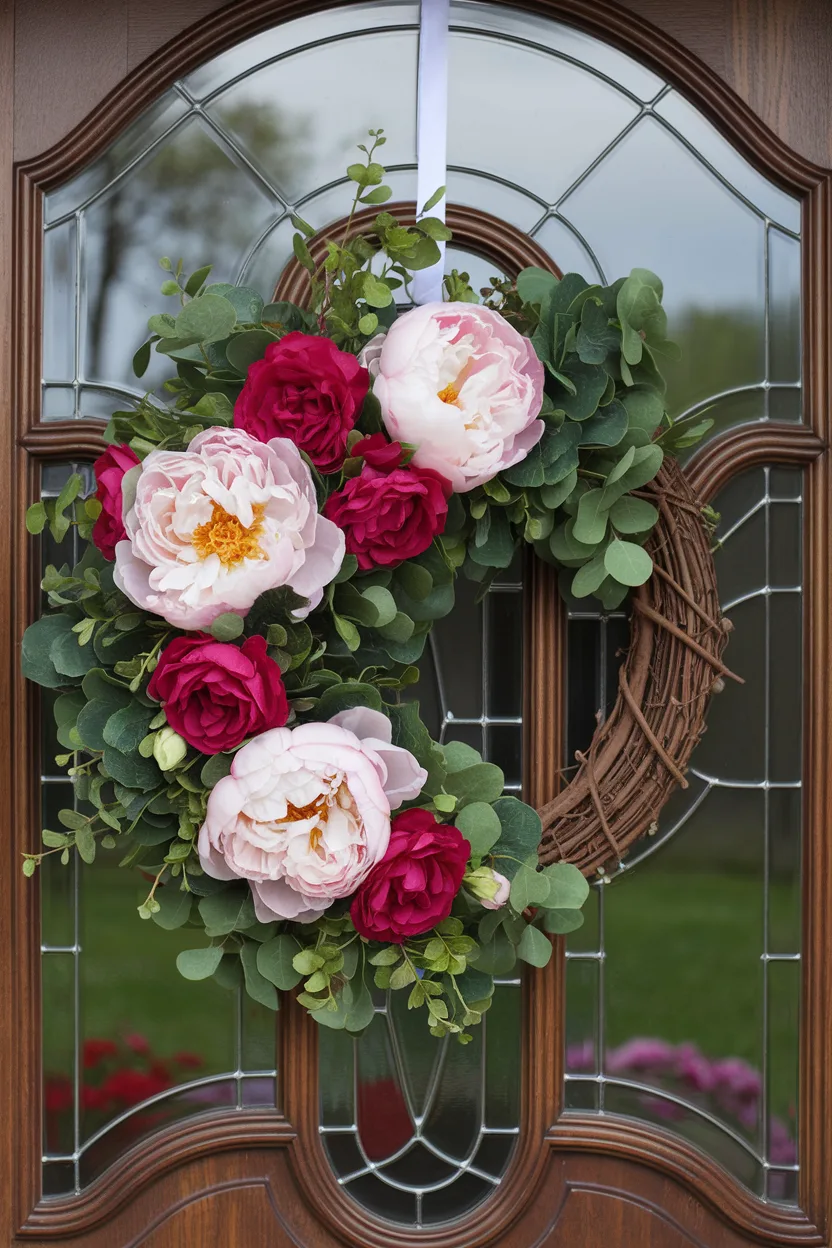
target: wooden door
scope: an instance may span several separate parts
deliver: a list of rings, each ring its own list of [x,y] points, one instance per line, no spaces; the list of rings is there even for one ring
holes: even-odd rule
[[[156,310],[154,253],[188,247],[192,265],[214,258],[222,278],[274,282],[290,253],[289,204],[322,226],[342,212],[329,187],[366,123],[386,126],[395,193],[412,198],[417,5],[392,3],[335,5],[313,1],[0,0],[0,237],[5,625],[3,789],[9,796],[0,929],[3,1013],[0,1029],[0,1232],[8,1243],[168,1247],[203,1244],[584,1248],[829,1244],[832,1192],[830,741],[829,412],[832,399],[832,33],[824,0],[547,0],[453,5],[449,198],[457,204],[459,258],[479,277],[535,259],[612,278],[637,263],[660,270],[686,362],[670,380],[674,412],[711,411],[716,426],[688,466],[696,486],[723,514],[717,567],[734,633],[730,659],[748,684],[717,701],[689,786],[613,880],[597,880],[590,920],[545,970],[502,985],[487,1033],[467,1049],[430,1049],[385,1007],[354,1050],[285,1001],[276,1020],[174,978],[175,934],[133,926],[121,871],[47,873],[40,895],[18,868],[63,783],[33,695],[18,675],[18,638],[37,608],[37,556],[22,530],[23,505],[98,453],[103,416],[132,394],[126,366],[146,316]],[[436,727],[485,747],[519,787],[522,773],[529,800],[542,802],[609,702],[627,621],[561,603],[548,570],[514,569],[480,609],[461,601],[452,631],[439,630],[432,710]],[[101,1107],[100,1071],[119,1076]]]

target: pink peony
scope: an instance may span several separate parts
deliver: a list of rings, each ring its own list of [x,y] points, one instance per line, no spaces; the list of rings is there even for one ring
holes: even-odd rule
[[[96,497],[103,507],[93,527],[92,542],[109,561],[115,559],[115,545],[126,537],[123,520],[122,485],[125,474],[141,462],[129,445],[112,445],[95,461],[94,472],[97,484]]]
[[[285,584],[310,601],[307,611],[320,603],[324,588],[339,571],[344,555],[344,536],[334,524],[318,514],[316,495],[310,471],[293,443],[278,437],[265,444],[236,429],[211,428],[194,437],[187,451],[153,451],[143,462],[137,483],[135,501],[125,518],[127,539],[116,544],[115,582],[135,604],[186,630],[206,629],[218,615],[231,611],[243,616],[262,592]]]
[[[544,425],[538,418],[542,401],[544,370],[531,344],[493,309],[468,303],[433,303],[420,306],[398,318],[383,338],[373,392],[380,403],[385,426],[391,438],[416,446],[412,463],[433,470],[449,480],[455,492],[466,492],[492,479],[499,472],[521,461],[543,435]]]
[[[200,862],[207,874],[219,879],[245,878],[250,880],[256,914],[265,923],[279,918],[310,922],[334,900],[351,895],[385,853],[390,837],[390,810],[418,795],[427,775],[409,752],[391,744],[391,721],[382,713],[361,707],[339,714],[332,721],[271,730],[250,741],[235,756],[231,774],[218,782],[211,793],[199,841]]]

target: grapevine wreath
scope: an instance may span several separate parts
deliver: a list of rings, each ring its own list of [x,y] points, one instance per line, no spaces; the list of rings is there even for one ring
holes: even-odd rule
[[[169,358],[174,376],[107,426],[108,448],[95,464],[96,495],[83,499],[80,476],[27,511],[28,530],[62,540],[74,524],[86,547],[78,565],[48,566],[42,583],[50,608],[23,636],[23,672],[54,693],[57,733],[78,799],[23,864],[29,876],[48,852],[90,863],[102,849],[149,881],[138,915],[167,929],[191,927],[195,944],[176,959],[186,979],[215,978],[274,1008],[278,990],[293,990],[319,1024],[359,1032],[373,1017],[372,987],[409,990],[409,1007],[424,1007],[432,1034],[466,1039],[492,1000],[493,980],[521,960],[542,967],[552,954],[549,936],[580,926],[589,873],[620,856],[655,818],[701,733],[707,696],[726,672],[710,548],[709,520],[670,454],[700,437],[709,422],[671,422],[657,361],[678,351],[667,339],[660,279],[640,268],[608,287],[533,266],[476,294],[457,270],[444,279],[447,302],[408,307],[412,273],[435,264],[451,230],[431,213],[442,190],[414,217],[377,208],[391,198],[376,153],[386,140],[379,130],[347,172],[356,189],[350,217],[324,239],[295,216],[293,296],[266,304],[256,290],[209,281],[210,265],[188,275],[164,257],[162,292],[176,308],[153,316],[133,368],[143,376],[153,350]],[[486,587],[523,544],[563,569],[569,591],[613,609],[632,594],[632,645],[621,669],[619,699],[566,788],[538,813],[504,790],[504,774],[467,745],[431,741],[411,692],[430,627],[452,610],[458,575]]]

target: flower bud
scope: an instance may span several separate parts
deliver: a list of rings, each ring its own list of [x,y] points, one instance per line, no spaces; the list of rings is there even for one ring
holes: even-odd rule
[[[495,911],[505,905],[509,898],[510,888],[510,881],[500,873],[487,866],[481,866],[475,870],[467,872],[462,882],[476,898],[480,901],[484,908]]]
[[[172,728],[166,725],[156,734],[153,746],[153,756],[160,767],[164,771],[169,771],[176,767],[184,758],[187,752],[187,742]]]

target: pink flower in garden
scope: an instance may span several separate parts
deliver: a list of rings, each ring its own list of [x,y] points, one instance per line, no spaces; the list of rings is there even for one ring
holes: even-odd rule
[[[373,390],[379,401],[386,429],[392,438],[416,446],[412,462],[419,467],[432,469],[450,482],[455,492],[466,492],[492,479],[498,472],[521,461],[542,436],[545,427],[539,417],[543,390],[544,370],[529,340],[522,336],[494,309],[469,303],[429,303],[409,311],[395,321],[382,342]]]
[[[219,879],[249,879],[258,918],[265,923],[274,919],[313,920],[336,899],[351,895],[386,851],[390,837],[390,810],[419,795],[427,774],[409,752],[391,744],[391,721],[382,713],[361,707],[340,713],[327,723],[309,723],[293,729],[278,728],[256,737],[236,754],[230,775],[220,780],[212,790],[199,840],[200,861],[207,874]]]
[[[116,544],[115,582],[133,602],[185,630],[205,629],[223,612],[245,615],[260,593],[285,584],[309,601],[309,610],[320,602],[324,588],[337,574],[344,556],[344,536],[336,526],[319,514],[311,472],[293,443],[280,437],[263,444],[240,430],[213,427],[195,436],[187,451],[153,451],[143,462],[137,483],[135,501],[125,518],[127,539]]]

